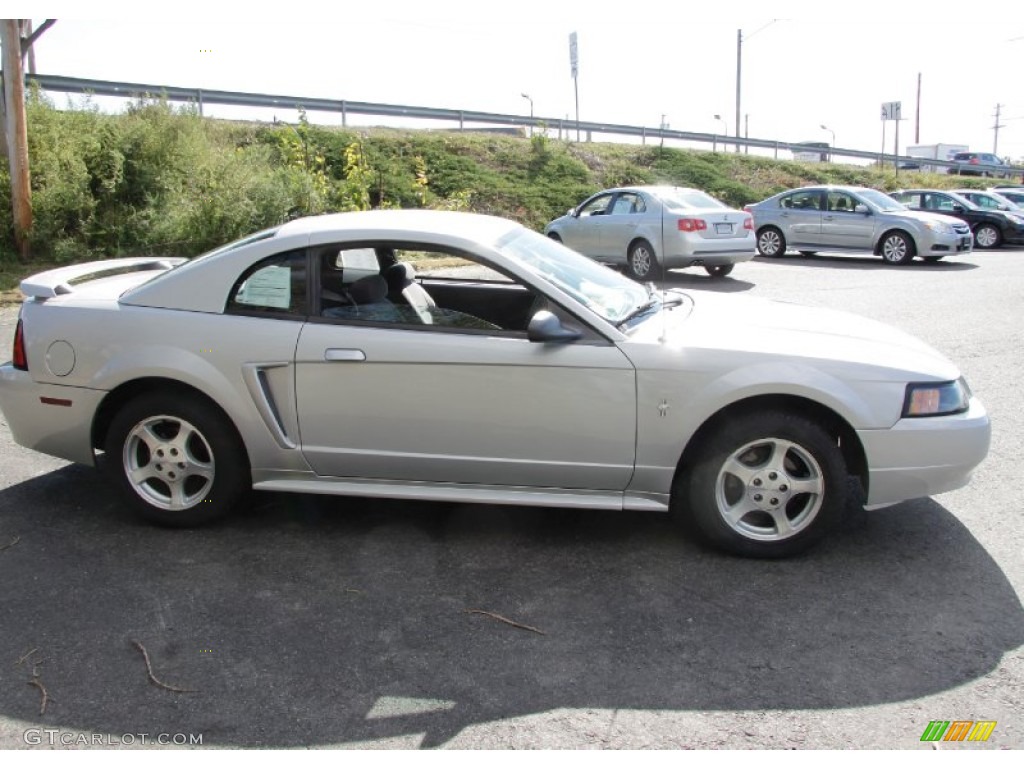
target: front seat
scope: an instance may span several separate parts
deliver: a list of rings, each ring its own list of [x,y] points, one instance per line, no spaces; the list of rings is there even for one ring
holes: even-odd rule
[[[414,269],[410,263],[401,262],[393,265],[384,271],[383,276],[387,285],[387,297],[391,302],[407,304],[413,308],[424,324],[431,324],[433,318],[431,310],[436,307],[436,303],[426,290],[414,279],[415,275]]]

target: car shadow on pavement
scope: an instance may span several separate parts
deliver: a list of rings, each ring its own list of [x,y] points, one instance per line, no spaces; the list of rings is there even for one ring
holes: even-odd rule
[[[942,260],[933,262],[927,262],[917,258],[905,265],[894,265],[884,262],[881,257],[867,254],[861,255],[818,253],[812,256],[799,255],[790,253],[783,257],[755,257],[755,263],[769,265],[801,266],[863,270],[905,270],[938,272],[971,270],[979,268],[978,264],[968,261],[963,261],[964,256],[953,256],[957,261]],[[976,258],[979,254],[971,253],[970,258]]]
[[[273,747],[356,744],[378,739],[405,739],[424,747],[442,745],[470,726],[565,708],[699,711],[852,708],[911,699],[961,686],[997,668],[1004,653],[1024,642],[1021,604],[1003,573],[963,525],[933,499],[857,516],[840,534],[808,556],[779,562],[736,559],[705,551],[676,533],[666,515],[421,503],[253,493],[240,515],[198,531],[153,528],[129,517],[99,473],[73,465],[0,491],[0,548],[0,577],[0,714],[33,727],[111,734],[201,734],[206,746]],[[137,641],[147,650],[155,679],[193,693],[174,692],[151,683]],[[43,716],[33,671],[51,698]]]
[[[668,270],[664,277],[656,282],[658,286],[667,289],[684,288],[707,290],[725,293],[737,293],[751,290],[755,287],[754,283],[729,276],[721,278],[713,278],[709,276],[694,273],[672,270]]]

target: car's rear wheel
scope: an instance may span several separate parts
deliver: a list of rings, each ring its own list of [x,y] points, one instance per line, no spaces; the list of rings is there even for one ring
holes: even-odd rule
[[[757,238],[757,249],[760,255],[771,258],[783,256],[786,250],[786,243],[785,238],[780,230],[773,227],[766,227],[759,232]]]
[[[110,468],[114,471],[123,497],[136,512],[149,521],[168,526],[185,527],[209,522],[226,514],[250,483],[245,450],[232,424],[216,407],[196,397],[148,393],[128,402],[115,416],[108,431],[105,448]]]
[[[985,249],[996,248],[1002,244],[1002,236],[1000,230],[996,226],[989,224],[981,224],[974,230],[974,239],[976,247]]]
[[[773,558],[794,555],[813,545],[832,528],[844,510],[847,494],[846,466],[836,441],[815,422],[786,411],[769,411],[727,421],[700,446],[701,456],[689,475],[677,478],[673,496],[673,511],[706,542],[724,551],[745,556]]]
[[[724,264],[720,265],[710,265],[705,267],[706,272],[713,278],[722,278],[728,275],[733,271],[734,265],[732,264]]]
[[[627,272],[633,279],[643,282],[653,280],[658,263],[652,246],[645,240],[638,240],[630,246],[627,257]]]
[[[879,247],[880,254],[887,263],[898,265],[908,264],[913,258],[915,254],[914,244],[907,235],[901,232],[891,232],[886,234]]]

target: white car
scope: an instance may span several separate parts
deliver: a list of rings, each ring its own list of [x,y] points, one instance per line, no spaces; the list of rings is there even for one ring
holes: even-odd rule
[[[625,266],[630,276],[641,282],[662,278],[664,269],[702,266],[713,277],[724,277],[732,271],[734,264],[752,259],[756,253],[752,217],[743,211],[730,208],[698,189],[663,186],[643,186],[603,190],[548,224],[544,231],[546,235],[595,260]]]
[[[188,261],[138,258],[68,266],[27,278],[11,361],[0,368],[0,407],[17,443],[74,462],[106,465],[130,507],[159,525],[196,525],[228,513],[247,488],[286,492],[672,513],[714,546],[743,555],[778,557],[801,551],[822,537],[845,512],[851,476],[872,508],[961,487],[989,449],[989,418],[952,363],[920,341],[886,325],[843,313],[710,292],[659,291],[637,283],[513,222],[474,214],[426,211],[372,211],[297,219]]]

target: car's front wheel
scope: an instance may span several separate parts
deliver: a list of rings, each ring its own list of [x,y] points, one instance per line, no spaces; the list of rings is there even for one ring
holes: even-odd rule
[[[217,408],[198,397],[149,393],[128,402],[114,417],[109,428],[105,445],[107,459],[125,499],[134,510],[149,521],[168,526],[185,527],[205,523],[225,515],[250,483],[245,450],[232,424]]]
[[[758,233],[756,246],[760,255],[771,258],[783,256],[786,250],[786,243],[785,238],[781,231],[773,227],[766,227]]]
[[[701,454],[688,477],[678,477],[673,495],[673,511],[706,542],[725,551],[744,556],[774,558],[797,554],[817,542],[836,523],[846,505],[847,485],[845,463],[836,441],[815,422],[790,412],[768,411],[726,421],[700,446]]]
[[[996,248],[1000,246],[1002,242],[1002,238],[1000,230],[996,226],[989,224],[982,224],[975,229],[974,238],[976,247],[985,249]]]
[[[554,241],[558,242],[562,242],[562,238],[560,236],[557,232],[550,232],[547,236]]]
[[[655,276],[657,261],[653,247],[645,240],[638,240],[630,246],[627,256],[627,272],[633,279],[643,282],[652,280]]]
[[[713,278],[722,278],[728,275],[733,271],[734,265],[732,264],[723,264],[719,265],[710,265],[705,267],[706,272]]]
[[[914,244],[907,235],[901,232],[891,232],[886,234],[879,247],[880,254],[887,263],[898,265],[908,264],[913,258],[915,254]]]

